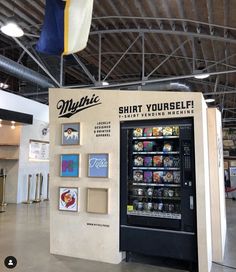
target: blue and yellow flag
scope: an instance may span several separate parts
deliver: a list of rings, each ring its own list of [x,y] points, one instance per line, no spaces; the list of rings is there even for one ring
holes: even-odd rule
[[[91,24],[92,16],[93,0],[46,0],[46,7],[43,28],[38,42],[36,46],[36,50],[42,53],[53,55],[68,55],[82,50],[86,47]]]

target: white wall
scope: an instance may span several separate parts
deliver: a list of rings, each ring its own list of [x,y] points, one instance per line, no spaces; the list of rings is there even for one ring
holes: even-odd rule
[[[17,201],[17,192],[18,174],[18,161],[16,160],[1,160],[0,163],[0,168],[2,168],[6,169],[6,173],[7,177],[6,178],[5,195],[5,199],[6,203],[16,203]]]
[[[0,168],[6,168],[8,173],[6,187],[6,202],[13,203],[19,203],[26,200],[27,194],[27,185],[28,173],[33,175],[32,179],[31,198],[34,198],[36,173],[43,173],[44,189],[44,197],[46,197],[46,186],[47,174],[49,171],[49,162],[29,162],[29,139],[48,141],[49,139],[49,135],[43,136],[41,132],[43,128],[48,126],[49,118],[49,108],[48,106],[23,97],[0,90],[0,108],[4,109],[33,115],[33,125],[24,125],[21,127],[16,127],[15,131],[19,130],[20,137],[19,144],[20,153],[19,154],[19,160],[13,161],[0,160]],[[0,137],[0,142],[11,143],[16,143],[15,138],[6,142],[6,137],[2,140],[3,135],[1,132]]]
[[[0,168],[4,168],[6,171],[7,176],[6,180],[5,195],[5,199],[7,203],[16,203],[17,201],[17,195],[18,171],[19,161],[18,159],[12,160],[8,159],[13,157],[12,156],[12,152],[9,151],[17,152],[18,154],[18,152],[20,141],[21,126],[17,126],[13,131],[10,126],[6,125],[3,125],[0,129],[0,159]],[[8,156],[6,150],[8,150]],[[19,156],[13,156],[17,158]],[[17,145],[15,146],[10,146],[12,145]],[[9,158],[7,159],[2,159],[4,158]]]
[[[47,122],[49,121],[49,111],[48,106],[29,99],[7,92],[0,90],[0,108],[12,111],[14,111],[33,115],[34,119],[41,120]]]
[[[34,120],[34,125],[27,125],[22,127],[20,142],[19,166],[18,179],[18,188],[17,203],[24,201],[26,201],[27,197],[27,187],[28,175],[30,174],[32,175],[31,182],[32,186],[31,187],[30,199],[35,199],[35,193],[36,173],[43,173],[43,198],[46,198],[47,194],[47,175],[49,172],[49,161],[43,162],[39,162],[29,161],[29,143],[30,139],[34,140],[45,141],[49,141],[49,133],[43,137],[42,133],[42,129],[48,126],[48,123],[38,120]]]

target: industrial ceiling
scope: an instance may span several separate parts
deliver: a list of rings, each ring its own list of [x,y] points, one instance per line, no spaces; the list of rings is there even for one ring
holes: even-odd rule
[[[93,16],[87,48],[76,54],[65,57],[55,56],[49,56],[37,53],[34,48],[41,31],[45,9],[45,0],[0,0],[0,23],[4,23],[8,17],[14,15],[26,34],[20,38],[11,38],[1,33],[0,40],[0,82],[9,85],[7,91],[44,103],[48,104],[48,86],[71,88],[72,87],[88,87],[116,89],[127,89],[196,91],[200,91],[204,93],[205,98],[214,98],[215,102],[211,104],[216,106],[223,112],[223,125],[235,125],[236,117],[236,75],[236,0],[104,0],[100,1],[94,0]],[[210,78],[198,80],[193,77],[197,69],[210,74]],[[104,81],[110,84],[103,87]]]

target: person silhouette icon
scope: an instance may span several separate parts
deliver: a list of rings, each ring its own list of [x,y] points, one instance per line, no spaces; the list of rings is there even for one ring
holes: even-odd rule
[[[17,259],[13,256],[9,256],[5,258],[4,263],[7,268],[12,269],[16,267],[17,263]]]
[[[10,259],[8,262],[9,267],[10,266],[13,266],[14,265],[12,260]]]

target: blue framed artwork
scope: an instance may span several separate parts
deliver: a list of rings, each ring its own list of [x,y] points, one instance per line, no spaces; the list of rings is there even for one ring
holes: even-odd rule
[[[59,157],[61,157],[60,168],[60,176],[63,177],[78,177],[79,175],[79,155],[77,154],[64,154]]]
[[[65,124],[62,124],[62,145],[79,145],[80,143],[80,123],[69,123]]]
[[[88,177],[100,178],[106,178],[108,177],[109,159],[109,154],[105,153],[104,154],[92,153],[93,154],[88,154]]]

